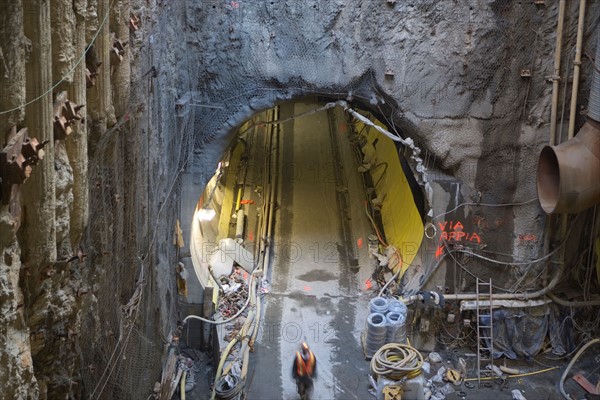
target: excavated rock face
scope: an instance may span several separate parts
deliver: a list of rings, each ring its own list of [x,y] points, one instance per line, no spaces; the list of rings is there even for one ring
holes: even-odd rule
[[[429,162],[430,181],[438,180],[437,171],[456,178],[455,188],[447,189],[449,198],[433,205],[436,215],[466,201],[496,204],[531,201],[523,206],[475,209],[470,216],[462,209],[451,216],[475,226],[490,251],[514,252],[521,257],[535,257],[541,248],[544,217],[536,201],[535,174],[538,151],[548,140],[551,83],[546,79],[552,74],[557,5],[498,0],[475,3],[468,1],[449,2],[427,1],[387,3],[383,1],[313,1],[298,2],[188,2],[185,14],[186,39],[189,50],[187,68],[198,83],[194,99],[201,112],[196,113],[198,129],[197,144],[203,147],[202,157],[198,159],[198,171],[208,177],[230,139],[233,129],[254,113],[277,103],[306,95],[350,99],[350,104],[376,113],[381,119],[418,143]],[[586,15],[585,46],[593,48],[592,34],[598,26],[599,4],[592,3]],[[564,43],[574,44],[578,8],[573,4],[568,7]],[[591,63],[585,63],[581,87],[589,86]],[[584,92],[579,104],[588,103]]]
[[[51,141],[47,163],[34,167],[38,175],[26,183],[20,204],[27,213],[0,205],[0,387],[7,398],[63,398],[67,396],[103,396],[107,398],[147,398],[161,368],[162,342],[176,327],[174,268],[178,261],[171,237],[178,214],[179,171],[192,168],[205,184],[237,127],[255,113],[280,102],[317,95],[324,101],[346,98],[353,107],[367,109],[417,143],[429,159],[430,180],[447,189],[449,201],[434,204],[438,213],[466,201],[498,204],[535,198],[535,166],[539,149],[547,140],[551,85],[546,80],[552,73],[557,5],[503,0],[441,2],[424,0],[391,4],[373,0],[241,1],[63,0],[41,10],[36,0],[7,1],[0,16],[0,111],[17,108],[9,114],[0,114],[0,133],[12,125],[28,123],[36,127],[31,136],[52,139],[51,117],[40,118],[50,112],[53,99],[45,98],[24,109],[18,107],[64,77],[57,91],[66,90],[70,99],[86,106],[87,117],[62,144]],[[531,258],[540,253],[543,219],[536,201],[521,207],[481,209],[468,216],[489,249]],[[85,62],[75,65],[100,28],[91,57],[103,63],[94,86],[86,89]],[[589,1],[584,46],[589,46],[591,32],[598,29],[599,3]],[[122,62],[110,65],[111,34],[128,44]],[[564,43],[574,44],[577,7],[570,1]],[[583,63],[581,106],[586,106],[590,64]],[[47,31],[44,41],[33,37]],[[38,66],[39,53],[46,62]],[[16,239],[20,220],[25,221]]]

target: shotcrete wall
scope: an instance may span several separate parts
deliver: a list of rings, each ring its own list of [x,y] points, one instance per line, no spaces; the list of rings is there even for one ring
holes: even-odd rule
[[[178,251],[172,241],[180,206],[182,174],[190,174],[200,193],[235,131],[248,117],[279,102],[315,95],[328,99],[348,99],[351,106],[369,110],[421,147],[435,192],[432,205],[434,217],[465,202],[526,204],[502,207],[477,206],[451,214],[479,233],[486,249],[530,258],[541,255],[545,219],[535,199],[535,165],[540,148],[547,143],[557,4],[547,1],[541,6],[529,1],[421,1],[388,3],[382,0],[232,1],[101,0],[51,1],[14,0],[5,4],[0,15],[0,132],[15,124],[31,126],[31,136],[52,140],[46,150],[52,153],[35,168],[15,205],[0,207],[0,362],[0,385],[6,398],[58,398],[67,395],[106,398],[148,398],[155,381],[160,380],[164,340],[174,335],[178,318],[175,282]],[[53,141],[50,110],[54,95],[63,90],[78,104],[86,104],[85,117],[66,140]],[[568,64],[575,41],[577,2],[568,2],[563,65]],[[592,53],[600,3],[589,1],[583,49]],[[110,64],[111,34],[128,43],[121,63]],[[583,62],[579,106],[585,111],[592,64]],[[95,85],[86,89],[85,64],[102,61]],[[59,86],[27,107],[21,107],[64,78]],[[78,64],[82,51],[94,41],[87,58]],[[587,226],[581,223],[571,233],[582,232]],[[519,278],[519,270],[501,276]]]
[[[230,138],[233,129],[253,114],[274,104],[307,95],[349,99],[350,104],[373,112],[406,137],[411,137],[423,150],[431,182],[437,182],[433,212],[435,217],[466,202],[489,204],[526,203],[513,206],[460,208],[443,219],[462,222],[468,232],[477,232],[488,251],[534,258],[541,255],[545,217],[536,200],[535,173],[538,152],[548,139],[553,60],[556,38],[557,4],[536,5],[532,2],[496,1],[439,2],[435,1],[399,2],[392,5],[374,0],[352,2],[315,0],[299,2],[186,2],[187,47],[195,63],[197,123],[198,129],[196,143],[203,151],[196,164],[196,173],[206,182]],[[594,46],[593,34],[598,28],[599,3],[590,2],[586,16],[584,46],[591,54]],[[574,47],[578,6],[568,2],[563,57]],[[589,87],[592,63],[583,64],[582,87]],[[583,89],[578,104],[585,110],[587,91]],[[572,74],[572,62],[566,67],[563,59],[563,74]],[[509,275],[496,273],[501,284]]]

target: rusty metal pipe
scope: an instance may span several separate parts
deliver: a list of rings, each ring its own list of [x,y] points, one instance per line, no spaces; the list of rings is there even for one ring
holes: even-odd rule
[[[577,213],[600,202],[600,123],[589,118],[575,137],[557,146],[545,146],[540,154],[537,171],[537,190],[541,206],[546,213]]]

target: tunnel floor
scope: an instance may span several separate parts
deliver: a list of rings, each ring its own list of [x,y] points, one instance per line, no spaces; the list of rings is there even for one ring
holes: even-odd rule
[[[364,197],[349,142],[344,139],[343,129],[334,129],[339,141],[332,141],[330,127],[344,127],[343,115],[329,111],[291,120],[282,126],[280,151],[281,155],[279,193],[280,203],[275,217],[274,254],[271,267],[271,292],[265,298],[265,314],[248,376],[247,399],[297,398],[295,384],[291,376],[293,358],[302,341],[306,341],[316,353],[318,377],[315,381],[314,399],[362,399],[368,397],[368,363],[364,358],[359,338],[366,316],[369,296],[363,296],[366,280],[372,271],[366,247],[356,245],[354,249],[359,261],[359,269],[353,268],[345,250],[340,218],[346,215],[349,219],[354,243],[367,243],[367,238],[371,231],[368,220],[361,211],[352,209],[340,214],[338,195],[341,190],[352,196],[351,204],[364,204]],[[280,120],[319,107],[314,104],[296,103],[281,105]],[[346,187],[339,187],[334,168],[342,169],[346,178]],[[348,165],[336,165],[333,146],[338,146],[337,150]]]

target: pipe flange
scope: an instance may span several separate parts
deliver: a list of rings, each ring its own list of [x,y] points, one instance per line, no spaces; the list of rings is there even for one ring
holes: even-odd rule
[[[465,382],[465,387],[469,389],[473,389],[475,388],[475,384],[474,384],[470,382]]]
[[[427,222],[424,227],[424,232],[425,236],[429,239],[433,239],[437,234],[437,229],[433,223],[429,222]]]
[[[483,386],[487,388],[491,388],[493,386],[491,382],[487,381],[483,383]]]
[[[457,396],[462,397],[460,398],[465,398],[467,397],[467,393],[463,391],[459,391],[458,393],[457,391]]]

